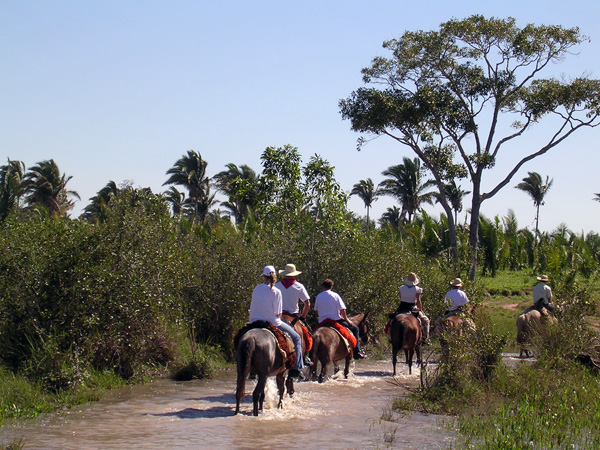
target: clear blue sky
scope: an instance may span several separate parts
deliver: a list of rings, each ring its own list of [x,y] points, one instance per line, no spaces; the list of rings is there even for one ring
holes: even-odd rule
[[[462,18],[474,14],[516,18],[520,26],[527,23],[577,26],[591,39],[560,65],[551,69],[553,75],[600,77],[600,4],[597,0],[573,1],[515,1],[491,2],[471,1],[405,2],[388,0],[283,2],[279,1],[58,1],[0,0],[0,164],[8,158],[23,161],[27,167],[53,157],[62,172],[73,177],[68,186],[82,196],[71,216],[77,216],[93,195],[111,180],[164,191],[165,172],[189,149],[197,150],[208,163],[209,176],[225,169],[225,163],[247,164],[260,172],[260,155],[267,146],[296,145],[306,161],[316,153],[335,166],[336,179],[348,193],[360,179],[372,178],[377,185],[382,179],[381,171],[413,154],[390,139],[378,138],[360,152],[356,151],[357,136],[339,114],[338,101],[362,85],[360,70],[376,56],[389,56],[380,45],[386,40],[399,36],[406,30],[433,30],[449,18]],[[595,192],[599,192],[597,148],[600,128],[582,132],[547,154],[529,163],[499,195],[483,204],[482,213],[489,217],[505,215],[510,207],[517,213],[520,227],[534,227],[534,207],[528,195],[513,188],[530,170],[555,179],[541,210],[540,228],[551,231],[563,222],[573,231],[600,231],[600,203],[592,201]],[[519,154],[504,154],[484,187],[488,189],[505,173]],[[377,218],[395,201],[383,197],[373,205],[372,217]],[[352,196],[349,207],[363,216],[365,211],[361,200]],[[428,212],[438,218],[441,207],[427,207]],[[533,140],[522,140],[524,146],[535,145]]]

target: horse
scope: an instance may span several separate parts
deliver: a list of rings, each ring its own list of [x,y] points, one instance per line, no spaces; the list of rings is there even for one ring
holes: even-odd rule
[[[311,332],[310,328],[306,324],[305,326],[308,331],[308,336],[306,335],[300,322],[300,320],[296,320],[295,316],[289,313],[283,311],[282,319],[293,327],[296,332],[301,336],[302,355],[296,357],[303,357],[308,354],[312,347],[313,343]],[[288,395],[292,396],[295,392],[294,387],[293,378],[288,376],[285,382],[285,384]]]
[[[516,319],[517,333],[517,342],[520,347],[519,358],[522,358],[524,353],[526,357],[530,357],[530,350],[526,347],[530,342],[533,335],[540,332],[543,327],[548,323],[557,321],[555,317],[546,312],[543,313],[533,307],[529,307],[522,312]]]
[[[250,373],[257,374],[257,383],[252,395],[253,399],[253,415],[258,417],[258,412],[262,411],[265,394],[265,388],[268,377],[275,375],[279,396],[278,408],[282,408],[282,401],[284,393],[284,381],[287,370],[283,356],[278,346],[276,338],[271,331],[263,328],[254,328],[246,332],[239,341],[237,347],[237,372],[236,405],[235,415],[239,413],[240,404],[245,394],[245,381]]]
[[[455,314],[438,320],[435,330],[438,334],[442,352],[442,356],[448,357],[448,347],[450,342],[455,339],[462,336],[467,329],[474,330],[475,328],[475,324],[471,318],[463,317],[463,314]],[[475,311],[475,306],[473,306],[468,309],[467,313],[471,314]]]
[[[421,351],[422,331],[419,320],[410,313],[397,314],[392,321],[390,333],[393,355],[393,377],[396,373],[397,353],[403,348],[406,360],[409,370],[409,374],[412,374],[412,363],[415,352],[417,356],[417,362],[421,364]]]
[[[318,379],[319,383],[323,382],[331,364],[333,361],[335,374],[339,371],[338,361],[345,359],[344,378],[348,378],[350,363],[353,357],[353,350],[347,348],[346,344],[335,329],[323,326],[317,329],[313,334],[313,346],[310,355],[313,362],[311,373],[311,378],[316,378],[317,364],[319,361],[321,365],[321,370]],[[369,326],[367,320],[368,314],[361,314],[348,315],[348,319],[359,328],[359,334],[362,343],[367,343]]]

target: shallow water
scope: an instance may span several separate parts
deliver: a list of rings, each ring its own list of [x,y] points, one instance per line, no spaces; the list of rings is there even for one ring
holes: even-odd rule
[[[414,413],[405,418],[390,412],[391,400],[407,392],[391,378],[391,361],[360,360],[347,380],[336,377],[322,384],[311,382],[295,383],[296,391],[293,398],[285,396],[283,409],[278,409],[274,379],[269,381],[264,411],[257,417],[252,416],[252,392],[255,382],[247,381],[246,396],[239,415],[235,416],[235,375],[232,371],[223,373],[218,379],[181,382],[158,380],[146,385],[120,389],[106,394],[101,401],[77,407],[65,412],[17,422],[2,428],[0,443],[5,444],[22,440],[25,449],[190,449],[207,448],[216,449],[264,449],[282,446],[318,449],[372,449],[381,448],[418,449],[447,449],[454,440],[454,434],[443,429],[443,417]],[[408,376],[406,364],[399,364],[399,374],[396,378],[400,383],[419,380],[419,369],[413,368],[413,374]]]

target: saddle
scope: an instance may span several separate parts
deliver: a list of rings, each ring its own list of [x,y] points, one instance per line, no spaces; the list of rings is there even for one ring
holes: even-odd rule
[[[247,324],[237,332],[234,338],[234,347],[237,351],[239,341],[245,333],[252,329],[258,328],[265,329],[271,332],[274,336],[284,360],[286,369],[294,368],[296,361],[296,354],[293,342],[290,336],[280,330],[268,321],[256,321]]]
[[[313,330],[313,333],[317,329],[323,326],[327,327],[332,328],[338,332],[341,336],[343,338],[348,342],[352,349],[356,348],[357,345],[357,341],[353,334],[350,331],[350,330],[337,322],[331,319],[325,319],[316,326]]]
[[[304,350],[307,354],[312,348],[313,344],[313,340],[311,332],[308,327],[305,323],[303,323],[304,319],[300,319],[299,315],[295,313],[290,313],[284,310],[282,319],[288,323],[294,328],[295,323],[299,323],[302,331],[302,335],[306,344],[306,348]],[[295,318],[290,321],[285,317],[286,315]]]

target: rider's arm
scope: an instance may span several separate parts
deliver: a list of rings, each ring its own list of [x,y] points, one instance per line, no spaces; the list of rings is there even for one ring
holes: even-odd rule
[[[305,319],[309,311],[310,307],[310,299],[306,299],[303,303],[303,309],[301,315],[302,318]]]
[[[347,316],[346,311],[345,309],[341,309],[339,313],[340,315],[346,322],[351,323]]]
[[[417,306],[419,310],[422,310],[421,293],[417,293],[419,294],[416,294],[416,306]]]

